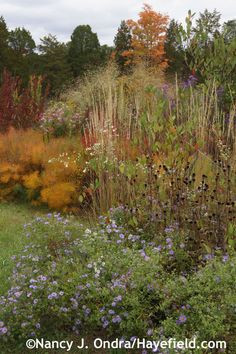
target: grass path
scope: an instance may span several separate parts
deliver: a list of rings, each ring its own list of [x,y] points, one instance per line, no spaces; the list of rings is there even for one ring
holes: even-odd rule
[[[35,215],[35,211],[23,205],[19,205],[0,203],[0,268],[0,294],[5,290],[8,285],[8,278],[11,273],[12,263],[11,256],[19,252],[27,241],[24,235],[23,225],[31,220],[31,218]]]

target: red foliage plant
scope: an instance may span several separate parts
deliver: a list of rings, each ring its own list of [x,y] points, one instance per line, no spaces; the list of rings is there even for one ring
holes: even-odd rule
[[[0,133],[6,133],[11,126],[17,129],[26,129],[35,126],[40,119],[44,109],[45,102],[47,95],[47,88],[43,94],[42,89],[43,78],[41,77],[31,76],[27,87],[23,88],[20,78],[14,77],[8,72],[5,70],[3,74],[2,82],[0,88]]]

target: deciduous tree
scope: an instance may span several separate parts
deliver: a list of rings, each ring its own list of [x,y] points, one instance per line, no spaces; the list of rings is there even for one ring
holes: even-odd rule
[[[128,20],[127,23],[130,29],[132,37],[132,41],[131,42],[132,48],[127,51],[126,55],[131,58],[136,62],[141,60],[145,62],[148,66],[158,66],[163,68],[167,66],[167,62],[165,58],[164,42],[165,42],[168,20],[169,22],[169,17],[153,10],[151,6],[147,4],[144,4],[143,11],[139,13],[139,19],[136,21],[132,20]]]

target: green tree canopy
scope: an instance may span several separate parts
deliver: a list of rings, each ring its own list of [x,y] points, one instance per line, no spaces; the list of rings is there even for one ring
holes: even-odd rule
[[[35,41],[33,39],[31,33],[24,28],[17,28],[9,33],[9,44],[10,48],[22,55],[28,55],[33,53],[36,47]]]
[[[232,20],[230,20],[224,23],[223,28],[223,34],[226,42],[231,42],[232,40],[236,40],[236,19]]]
[[[124,19],[121,23],[116,35],[114,39],[115,51],[115,58],[118,65],[121,71],[122,72],[127,71],[125,70],[129,69],[127,64],[128,58],[124,55],[126,51],[130,50],[132,46],[132,37],[130,29],[125,20],[124,22]]]
[[[89,25],[80,25],[75,28],[73,32],[71,37],[71,41],[69,47],[69,60],[71,64],[71,68],[74,76],[76,77],[82,75],[87,69],[95,67],[100,63],[101,59],[100,44],[96,33],[94,33]]]
[[[214,35],[218,33],[219,33],[221,25],[220,23],[221,15],[215,8],[215,10],[211,12],[206,9],[205,8],[204,12],[199,14],[199,18],[196,21],[196,25],[194,29],[195,32],[199,32],[207,34],[208,38],[216,36]]]
[[[72,76],[68,59],[68,47],[66,44],[62,43],[57,40],[56,36],[49,34],[48,36],[44,36],[41,40],[41,42],[38,47],[39,52],[41,53],[40,57],[41,67],[41,73],[46,76],[46,80],[49,84],[51,93],[55,93],[60,90],[64,84],[70,80]]]
[[[4,67],[8,67],[9,61],[8,63],[9,55],[9,49],[8,45],[9,31],[8,31],[6,23],[3,17],[1,15],[0,20],[0,78],[3,71]]]
[[[187,68],[185,64],[185,55],[184,48],[182,44],[179,40],[180,32],[180,25],[176,20],[172,19],[169,24],[168,28],[167,29],[165,43],[164,47],[165,49],[165,54],[168,61],[168,66],[166,70],[166,72],[170,75],[175,75],[175,73],[177,73],[182,77],[183,77],[189,74],[189,70],[187,70]]]

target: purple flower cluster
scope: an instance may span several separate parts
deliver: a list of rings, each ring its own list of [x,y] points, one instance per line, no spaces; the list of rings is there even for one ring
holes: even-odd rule
[[[3,335],[7,334],[8,332],[8,330],[6,326],[5,326],[3,321],[0,321],[0,336]]]

